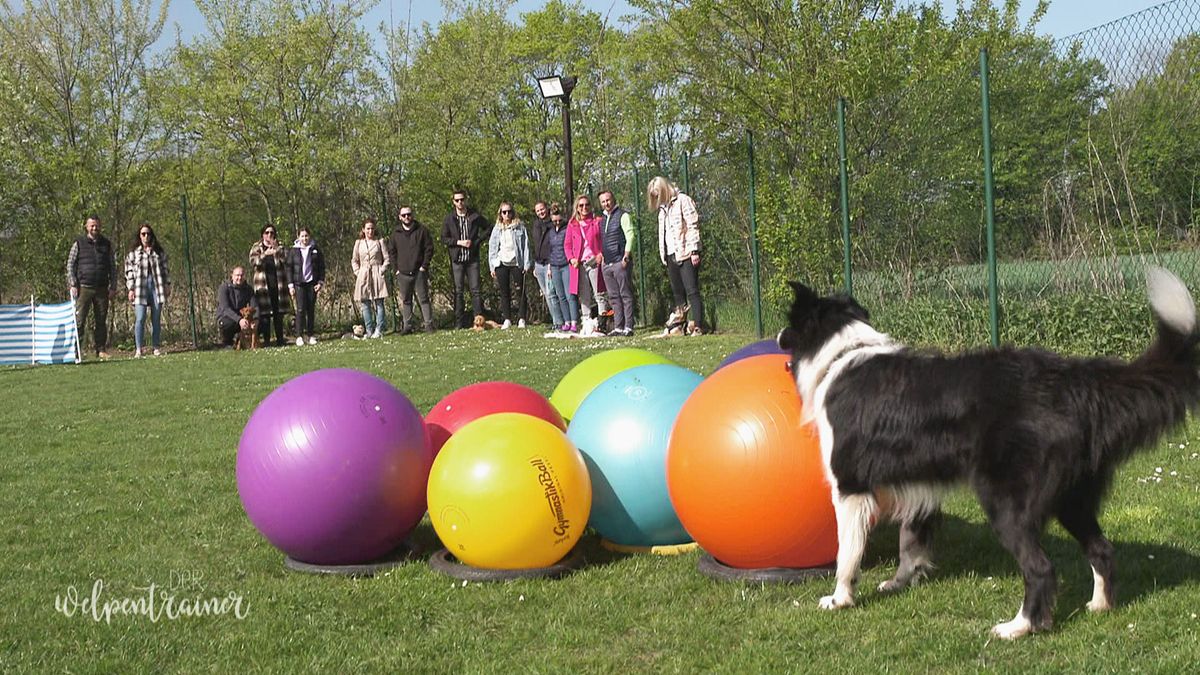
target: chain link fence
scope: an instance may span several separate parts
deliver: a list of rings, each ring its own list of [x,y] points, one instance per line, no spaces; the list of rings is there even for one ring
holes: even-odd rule
[[[1200,288],[1200,254],[1196,250],[1200,189],[1200,0],[1175,0],[1058,41],[1026,35],[990,52],[990,104],[994,175],[994,231],[999,340],[1075,345],[1084,350],[1105,346],[1074,341],[1056,333],[1080,328],[1054,319],[1091,303],[1077,314],[1086,320],[1097,307],[1144,303],[1144,267],[1159,264],[1177,272],[1190,287]],[[752,205],[756,196],[748,142],[634,172],[641,192],[652,175],[665,175],[696,199],[702,218],[703,254],[702,285],[710,321],[720,329],[755,332],[758,297],[765,333],[773,333],[783,321],[785,280],[798,277],[819,287],[840,279],[884,326],[957,344],[983,344],[990,338],[989,256],[983,161],[981,63],[971,55],[924,73],[902,72],[867,96],[846,100],[849,239],[843,243],[850,278],[839,261],[831,260],[824,276],[811,270],[779,269],[762,260],[755,275]],[[657,259],[657,219],[641,208],[643,322],[658,324],[670,306],[670,290]],[[815,159],[831,179],[826,193],[829,240],[842,240],[837,189],[839,156]],[[838,138],[836,107],[831,102],[827,133]],[[645,198],[634,188],[621,197],[628,204]]]

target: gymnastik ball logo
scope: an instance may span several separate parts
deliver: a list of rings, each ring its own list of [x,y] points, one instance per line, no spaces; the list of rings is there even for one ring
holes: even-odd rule
[[[565,514],[563,502],[553,471],[541,457],[534,457],[529,460],[530,465],[538,472],[538,482],[543,488],[545,500],[553,518],[557,521],[552,532],[559,538],[554,543],[558,543],[566,538],[571,523]]]
[[[114,618],[127,617],[149,619],[151,623],[189,618],[226,617],[242,620],[248,616],[249,604],[241,594],[231,591],[225,594],[205,594],[202,582],[203,574],[195,571],[172,571],[167,585],[152,582],[144,586],[132,586],[130,593],[123,595],[111,594],[103,577],[93,580],[89,595],[71,584],[64,593],[55,596],[55,611],[69,618],[78,615],[91,618],[94,622],[110,624]]]

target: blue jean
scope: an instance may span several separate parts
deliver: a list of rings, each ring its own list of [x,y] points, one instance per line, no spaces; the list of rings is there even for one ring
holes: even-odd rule
[[[551,267],[547,264],[535,263],[534,275],[540,288],[550,313],[552,322],[555,327],[561,326],[565,322],[559,297],[560,287],[549,278]]]
[[[551,277],[553,286],[559,290],[558,295],[561,316],[568,322],[577,323],[579,319],[579,309],[577,298],[568,292],[570,279],[571,266],[551,266]]]
[[[374,300],[365,300],[361,301],[361,311],[364,323],[365,334],[369,335],[376,331],[381,333],[384,331],[385,307],[385,303],[383,299],[376,299]]]
[[[152,328],[152,344],[155,349],[161,347],[161,304],[153,303],[149,305],[143,304],[135,304],[135,347],[140,351],[144,344],[144,328],[147,312],[149,308]]]

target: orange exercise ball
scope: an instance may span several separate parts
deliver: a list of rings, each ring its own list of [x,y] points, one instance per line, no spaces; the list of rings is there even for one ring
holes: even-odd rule
[[[667,482],[671,501],[684,527],[705,550],[727,566],[752,569],[774,567],[803,568],[826,565],[837,559],[836,521],[830,487],[825,476],[815,426],[802,423],[801,401],[791,374],[786,368],[788,357],[774,354],[744,358],[713,373],[687,398],[673,429],[667,450]]]

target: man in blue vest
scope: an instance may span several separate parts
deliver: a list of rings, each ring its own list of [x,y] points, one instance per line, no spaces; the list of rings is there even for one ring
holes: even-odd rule
[[[107,318],[109,303],[116,291],[116,276],[114,254],[111,243],[100,233],[101,227],[99,217],[92,215],[85,220],[85,234],[76,239],[69,252],[66,271],[70,295],[76,302],[77,331],[82,335],[90,309],[95,308],[94,321],[93,346],[100,360],[107,359]]]
[[[637,233],[630,215],[616,204],[613,192],[607,190],[599,194],[599,201],[603,211],[601,232],[603,264],[602,272],[608,295],[608,304],[613,308],[613,327],[609,335],[630,337],[634,334],[634,306],[631,255],[635,245]]]

